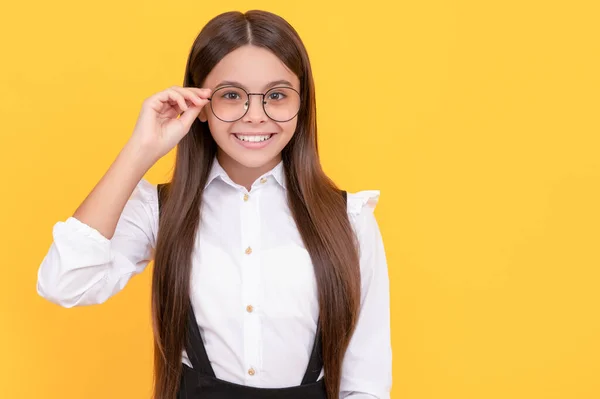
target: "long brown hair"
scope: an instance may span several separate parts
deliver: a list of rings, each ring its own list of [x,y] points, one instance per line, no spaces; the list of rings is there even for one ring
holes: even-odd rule
[[[306,248],[310,255],[317,280],[320,315],[319,332],[322,338],[322,351],[328,399],[337,399],[339,394],[342,362],[356,323],[360,301],[360,274],[357,242],[347,215],[344,199],[337,187],[325,174],[321,167],[318,154],[315,95],[311,66],[305,47],[294,28],[282,18],[269,12],[254,10],[245,13],[231,12],[220,14],[208,22],[194,41],[186,66],[184,87],[201,87],[212,68],[227,54],[241,46],[250,44],[268,49],[282,60],[300,79],[301,106],[296,130],[291,140],[282,152],[287,184],[288,203]],[[207,125],[196,118],[189,133],[177,145],[174,174],[163,198],[152,281],[152,312],[154,336],[154,399],[176,399],[182,370],[181,357],[184,346],[190,294],[190,275],[195,238],[200,221],[200,209],[203,191],[217,148]]]

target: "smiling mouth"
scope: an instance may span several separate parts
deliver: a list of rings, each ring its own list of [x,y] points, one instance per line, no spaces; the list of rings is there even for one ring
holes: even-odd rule
[[[276,134],[271,133],[265,134],[235,134],[234,132],[234,136],[239,140],[245,142],[255,143],[267,141],[268,140]]]

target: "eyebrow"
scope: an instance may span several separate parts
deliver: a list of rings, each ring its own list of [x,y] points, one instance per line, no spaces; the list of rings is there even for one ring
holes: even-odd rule
[[[221,81],[220,83],[215,86],[215,90],[220,87],[223,86],[231,86],[229,85],[241,87],[247,90],[249,89],[239,82],[235,81],[231,81],[225,80],[227,81]],[[280,85],[285,85],[290,87],[293,88],[293,84],[286,80],[277,80],[271,82],[266,85],[265,85],[264,89]]]

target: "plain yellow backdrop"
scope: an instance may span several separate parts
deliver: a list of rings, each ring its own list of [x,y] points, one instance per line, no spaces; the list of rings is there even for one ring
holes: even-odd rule
[[[382,195],[376,212],[387,251],[392,293],[393,399],[591,399],[600,397],[600,210],[600,120],[600,33],[597,1],[415,1],[361,2],[289,1],[169,2],[131,0],[94,2],[37,0],[0,5],[0,103],[1,165],[0,398],[149,398],[151,388],[152,348],[150,317],[150,267],[102,306],[63,309],[36,296],[37,269],[51,242],[52,224],[69,217],[110,165],[132,131],[143,99],[173,84],[181,85],[187,54],[199,30],[211,17],[228,10],[266,9],[284,16],[299,32],[308,49],[316,78],[320,149],[325,170],[345,190],[380,189]],[[173,152],[151,168],[147,177],[153,184],[168,180],[171,172]]]

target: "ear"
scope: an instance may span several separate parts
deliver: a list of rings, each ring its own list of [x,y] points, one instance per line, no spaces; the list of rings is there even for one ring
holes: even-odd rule
[[[210,105],[208,104],[204,106],[198,115],[198,119],[202,122],[207,122],[207,109],[206,107]]]

